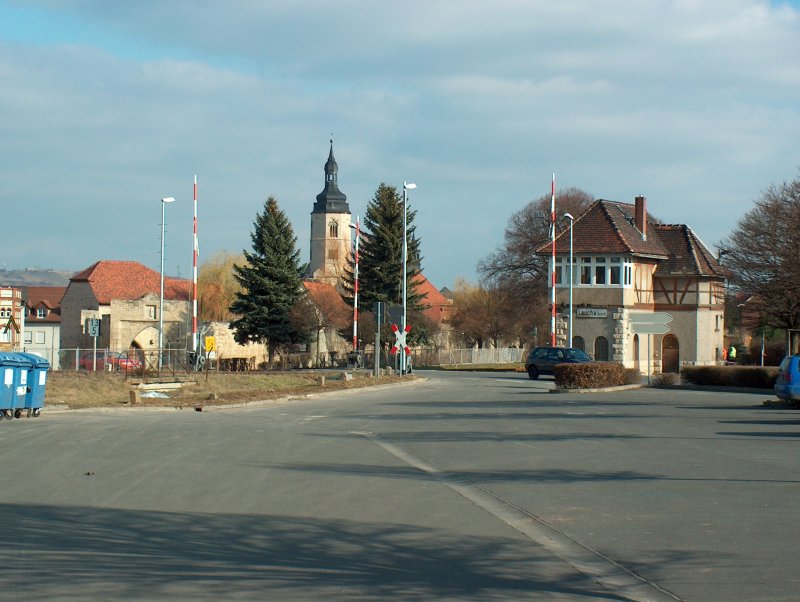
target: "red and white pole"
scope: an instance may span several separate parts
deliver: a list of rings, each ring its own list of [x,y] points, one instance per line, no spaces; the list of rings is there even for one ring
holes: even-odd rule
[[[555,173],[553,173],[551,188],[551,237],[552,243],[551,266],[551,338],[550,342],[552,347],[556,347],[556,253],[556,223],[555,200]]]
[[[192,296],[192,352],[196,352],[198,343],[197,320],[197,293],[198,271],[197,265],[198,255],[197,218],[197,178],[195,173],[194,179],[193,194],[194,217],[193,220],[193,273]]]
[[[355,251],[354,256],[355,260],[354,269],[354,306],[353,329],[353,351],[358,352],[358,304],[359,282],[359,253],[360,231],[360,218],[357,216],[355,231]]]

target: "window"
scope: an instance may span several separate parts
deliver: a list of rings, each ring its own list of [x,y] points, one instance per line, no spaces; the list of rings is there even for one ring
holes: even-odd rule
[[[601,285],[606,284],[606,257],[595,257],[595,279],[594,284]]]
[[[617,257],[611,257],[610,261],[611,263],[609,271],[610,278],[608,282],[612,285],[621,285],[621,258]]]
[[[575,263],[574,284],[607,287],[630,287],[632,283],[632,259],[617,256],[613,257],[605,256],[585,256],[574,259]],[[568,284],[569,275],[566,268],[563,272],[564,284]],[[567,268],[567,259],[563,266]]]
[[[27,330],[26,330],[24,334],[24,341],[27,345],[28,344],[32,343],[32,332]]]
[[[39,319],[43,319],[47,317],[47,313],[48,313],[46,308],[37,308],[36,313],[36,317]]]
[[[339,226],[337,221],[331,221],[329,224],[329,237],[332,238],[338,238]]]
[[[45,344],[46,340],[45,336],[46,336],[44,331],[37,331],[35,334],[35,340],[36,344]]]
[[[591,274],[592,270],[591,265],[591,257],[581,257],[580,278],[580,284],[591,284]]]
[[[153,305],[147,305],[146,307],[146,311],[147,319],[154,320],[157,318],[157,306]]]

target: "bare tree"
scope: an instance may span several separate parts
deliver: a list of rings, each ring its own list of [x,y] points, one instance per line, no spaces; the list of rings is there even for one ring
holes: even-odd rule
[[[479,263],[478,270],[486,286],[503,292],[508,299],[507,305],[513,308],[516,321],[514,332],[519,340],[528,340],[538,329],[547,330],[548,259],[536,254],[536,250],[548,241],[550,230],[550,195],[544,195],[510,216],[505,232],[503,245]],[[567,212],[578,218],[594,201],[593,195],[577,188],[570,188],[556,193],[557,232],[569,226],[562,217]]]
[[[733,286],[749,297],[748,306],[757,310],[761,317],[761,325],[784,329],[800,329],[800,231],[800,178],[792,182],[769,187],[755,203],[755,207],[741,218],[733,232],[720,245],[724,250],[723,264],[728,268]]]

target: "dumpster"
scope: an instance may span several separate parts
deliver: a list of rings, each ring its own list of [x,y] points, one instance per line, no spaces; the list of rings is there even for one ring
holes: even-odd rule
[[[0,354],[0,411],[5,418],[10,419],[14,417],[15,409],[24,407],[27,390],[27,379],[30,362],[22,354],[5,352]]]
[[[32,415],[38,417],[42,408],[45,404],[45,392],[47,375],[50,365],[48,361],[41,357],[34,354],[26,353],[18,354],[28,361],[27,373],[27,386],[24,404],[28,417]],[[16,411],[15,416],[19,417]]]

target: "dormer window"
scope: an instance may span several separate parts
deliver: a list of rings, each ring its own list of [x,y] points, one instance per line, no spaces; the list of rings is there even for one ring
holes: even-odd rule
[[[48,312],[46,308],[37,308],[36,311],[36,318],[39,319],[43,319],[47,317]]]

